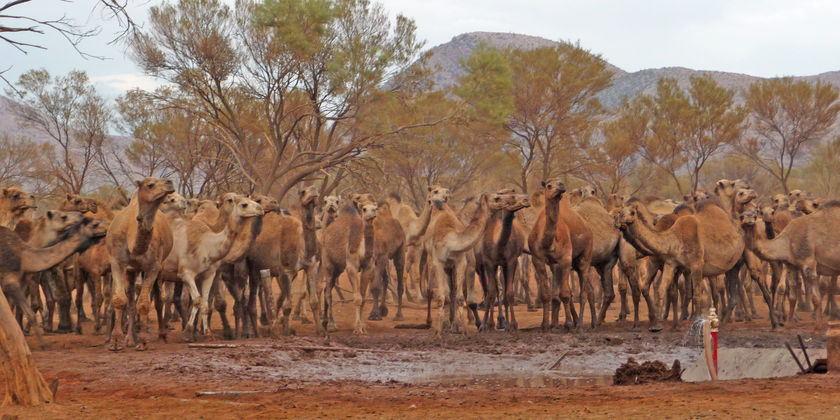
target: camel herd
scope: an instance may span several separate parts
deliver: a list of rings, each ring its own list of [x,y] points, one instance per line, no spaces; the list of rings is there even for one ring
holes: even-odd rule
[[[467,333],[471,321],[479,331],[517,331],[516,303],[524,300],[530,311],[542,307],[542,331],[560,328],[560,309],[564,309],[564,329],[583,329],[587,303],[592,329],[606,322],[607,312],[619,292],[622,320],[631,314],[628,293],[632,298],[634,328],[638,328],[641,297],[646,301],[650,331],[659,331],[671,311],[675,329],[681,320],[702,316],[714,304],[725,323],[734,318],[757,318],[753,290],[757,289],[767,304],[771,327],[797,321],[796,305],[811,306],[819,327],[825,312],[832,314],[840,262],[840,202],[810,199],[800,190],[774,196],[761,208],[756,192],[743,180],[719,180],[711,192],[699,191],[679,202],[649,198],[626,198],[616,194],[601,196],[589,185],[569,192],[560,178],[546,179],[530,197],[508,189],[484,192],[456,207],[449,189],[436,185],[429,187],[424,206],[418,213],[393,193],[381,198],[369,193],[320,197],[316,187],[303,187],[288,210],[268,195],[226,193],[213,200],[184,199],[169,180],[150,177],[136,183],[136,191],[126,207],[116,210],[96,199],[68,193],[59,208],[34,217],[35,197],[16,187],[3,188],[0,201],[0,282],[23,327],[40,338],[43,330],[82,333],[81,323],[87,320],[83,303],[87,288],[95,331],[106,325],[109,350],[146,345],[151,303],[156,307],[158,336],[165,341],[170,321],[180,318],[187,339],[210,334],[211,307],[220,316],[226,338],[259,336],[261,322],[272,332],[292,334],[291,320],[307,321],[307,308],[320,334],[337,330],[333,316],[333,296],[342,273],[351,285],[354,308],[353,333],[366,334],[366,323],[388,317],[387,297],[391,295],[396,306],[395,321],[403,320],[403,298],[425,303],[428,325],[437,337],[446,332]],[[234,327],[228,321],[225,289],[233,299]],[[76,323],[71,316],[72,296],[75,291]],[[276,281],[280,294],[274,299],[272,281]],[[369,315],[364,312],[365,301],[373,301]],[[59,324],[52,328],[57,305]]]

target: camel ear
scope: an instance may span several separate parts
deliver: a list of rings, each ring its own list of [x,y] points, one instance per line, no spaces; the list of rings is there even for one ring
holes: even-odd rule
[[[542,181],[541,182],[541,187],[542,187],[544,188],[546,184],[544,180]]]
[[[48,210],[46,214],[46,217],[51,220],[53,219],[54,213],[52,210]]]
[[[433,186],[428,186],[427,188],[428,192],[431,192],[433,188],[431,187]]]
[[[299,196],[302,197],[305,195],[306,191],[306,189],[304,189],[299,192]]]
[[[137,188],[140,188],[142,185],[142,180],[138,180],[134,182],[136,183],[135,184]]]
[[[66,198],[68,201],[72,200],[72,195],[68,193],[67,195],[66,193]]]
[[[2,191],[3,195],[6,196],[10,195],[10,191],[9,190],[11,189],[7,188],[3,188]]]

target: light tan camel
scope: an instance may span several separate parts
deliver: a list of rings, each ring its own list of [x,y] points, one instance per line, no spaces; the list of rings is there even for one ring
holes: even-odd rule
[[[779,261],[801,272],[806,282],[811,284],[810,292],[818,328],[822,326],[822,306],[819,283],[819,275],[834,276],[840,275],[840,250],[837,246],[840,241],[840,220],[840,202],[830,201],[823,204],[819,211],[795,219],[774,239],[762,240],[751,234],[751,230],[755,229],[756,213],[742,215],[741,223],[745,231],[746,246],[760,258],[767,261]]]
[[[112,290],[112,305],[114,316],[110,321],[109,332],[110,350],[116,351],[121,349],[120,340],[123,336],[121,319],[123,311],[127,311],[128,319],[128,332],[125,336],[125,346],[133,346],[136,341],[134,326],[135,321],[134,316],[135,309],[139,313],[141,322],[148,323],[149,303],[151,290],[156,281],[163,262],[169,254],[172,248],[173,239],[171,227],[165,217],[158,217],[158,208],[168,194],[175,191],[172,181],[151,177],[136,182],[137,189],[128,206],[118,213],[110,225],[106,239],[106,245],[111,258]],[[143,280],[139,295],[134,298],[134,293],[126,294],[126,288],[134,289],[134,279],[137,274],[142,274]],[[139,349],[145,349],[145,343],[141,342]]]
[[[605,321],[607,311],[615,297],[614,288],[613,270],[619,259],[619,245],[620,233],[615,227],[613,222],[614,218],[607,212],[601,201],[594,196],[594,188],[590,187],[593,195],[586,196],[573,209],[581,216],[592,233],[591,266],[595,268],[601,280],[602,299],[600,311],[596,318],[593,295],[589,293],[589,300],[591,315],[591,324],[593,329]]]
[[[341,208],[336,219],[324,228],[323,239],[318,277],[321,284],[326,284],[321,332],[325,334],[335,327],[328,325],[332,308],[332,291],[340,274],[345,271],[353,289],[353,299],[355,310],[354,334],[366,334],[366,328],[362,313],[368,283],[372,280],[373,274],[374,233],[373,222],[377,215],[376,204],[364,204],[361,208],[361,215],[351,203]]]
[[[219,232],[214,232],[205,224],[199,221],[184,219],[173,221],[172,226],[174,238],[172,249],[163,266],[163,276],[173,272],[187,285],[192,301],[192,306],[187,323],[187,332],[192,331],[195,335],[194,324],[205,336],[211,333],[208,316],[210,294],[217,269],[234,244],[236,238],[249,222],[251,218],[264,215],[262,207],[252,200],[238,196],[231,209],[226,226]],[[165,339],[166,326],[162,324],[158,334]],[[158,313],[159,317],[163,318],[163,313]],[[185,200],[182,209],[186,208]]]
[[[450,317],[453,331],[466,333],[466,326],[464,318],[463,307],[471,299],[466,281],[475,281],[471,278],[467,279],[467,254],[481,237],[486,227],[486,221],[492,211],[497,211],[501,209],[500,203],[495,202],[490,195],[485,194],[479,198],[478,209],[473,215],[469,224],[465,226],[459,221],[455,213],[445,203],[451,195],[448,189],[430,186],[431,199],[435,207],[433,211],[424,242],[430,276],[429,283],[436,286],[434,297],[439,307],[437,321],[433,326],[435,336],[440,337],[442,333],[446,297],[450,298]]]
[[[710,302],[704,290],[703,278],[727,274],[727,284],[737,284],[740,265],[744,250],[744,241],[742,236],[728,214],[713,200],[706,200],[699,203],[695,214],[679,217],[667,231],[657,232],[652,229],[646,209],[638,203],[632,203],[622,209],[616,220],[616,225],[632,238],[632,243],[638,244],[664,261],[661,291],[667,291],[674,280],[675,270],[679,268],[686,272],[688,280],[693,288],[693,303],[698,315],[706,313]],[[678,319],[675,319],[674,328],[678,325]]]

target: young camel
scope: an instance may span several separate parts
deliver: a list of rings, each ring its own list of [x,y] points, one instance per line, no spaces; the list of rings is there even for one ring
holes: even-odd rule
[[[23,273],[31,273],[43,271],[55,266],[74,253],[83,251],[105,236],[106,230],[98,220],[85,218],[68,229],[47,246],[42,248],[27,245],[17,234],[5,227],[0,227],[0,285],[20,284]],[[36,335],[43,346],[40,328],[35,324]],[[34,324],[34,315],[30,310],[27,316]],[[28,309],[28,304],[20,307],[24,310]],[[12,291],[12,297],[16,293]]]
[[[135,310],[139,313],[141,322],[146,323],[148,319],[151,289],[156,282],[164,261],[172,249],[173,239],[171,227],[165,217],[158,217],[158,208],[167,195],[175,191],[172,181],[151,177],[135,182],[138,190],[132,198],[128,206],[117,214],[109,227],[106,239],[106,246],[111,257],[112,297],[113,318],[109,322],[109,349],[113,351],[121,350],[122,326],[122,315],[125,310],[128,316],[128,332],[125,336],[125,346],[135,345],[134,314]],[[134,277],[142,272],[143,280],[139,296],[134,296]],[[145,342],[140,342],[139,350],[145,349]],[[125,294],[128,287],[129,295]]]
[[[726,212],[713,201],[707,200],[699,203],[695,214],[679,217],[667,231],[658,232],[650,228],[650,215],[646,213],[646,209],[637,202],[631,203],[622,209],[616,219],[617,226],[631,238],[631,243],[638,244],[664,261],[661,290],[666,292],[671,286],[677,269],[682,269],[693,288],[693,305],[698,316],[708,311],[709,301],[704,289],[703,278],[725,274],[728,287],[737,284],[740,264],[744,249],[744,239]],[[674,319],[674,329],[680,320]]]
[[[601,280],[601,288],[603,296],[600,311],[597,318],[595,314],[594,296],[589,292],[589,300],[591,316],[591,327],[595,328],[605,321],[606,313],[615,297],[614,288],[613,269],[619,261],[619,231],[614,227],[613,218],[606,210],[600,200],[594,197],[594,187],[583,187],[584,197],[574,208],[575,212],[581,216],[592,233],[592,241],[591,266],[595,268]]]
[[[840,250],[837,246],[840,240],[840,202],[831,200],[825,203],[814,213],[794,219],[775,239],[758,239],[754,233],[755,223],[758,218],[755,212],[747,212],[740,217],[747,248],[766,261],[778,261],[801,273],[809,287],[818,329],[822,326],[822,302],[818,280],[820,275],[833,276],[840,275]],[[791,309],[790,319],[794,319],[795,299]]]
[[[485,314],[478,331],[490,331],[494,328],[493,313],[497,296],[497,271],[501,269],[503,279],[502,284],[505,311],[507,322],[503,323],[506,331],[510,332],[518,329],[518,324],[515,317],[514,308],[515,281],[519,258],[525,246],[525,233],[520,223],[515,217],[518,211],[530,206],[529,196],[523,194],[517,195],[507,191],[502,191],[493,195],[491,200],[503,203],[502,211],[493,212],[488,219],[482,238],[476,245],[474,249],[476,262],[476,270],[484,290],[485,302]]]
[[[361,206],[361,215],[351,203],[342,207],[336,219],[324,229],[318,277],[320,284],[325,284],[323,317],[321,323],[322,333],[326,334],[329,329],[334,329],[334,325],[330,325],[332,305],[332,291],[340,274],[345,271],[353,289],[353,299],[355,310],[354,334],[366,334],[366,328],[362,313],[367,287],[373,276],[374,232],[373,221],[377,215],[376,204],[368,203]]]
[[[209,315],[209,298],[217,269],[234,244],[236,238],[252,218],[262,216],[263,211],[260,205],[248,198],[238,197],[233,204],[226,224],[220,232],[214,232],[205,224],[199,221],[184,219],[172,225],[174,237],[172,249],[163,266],[162,275],[174,274],[187,285],[192,301],[192,306],[187,323],[187,332],[192,331],[195,335],[194,325],[198,324],[202,333],[206,335],[210,334]],[[159,308],[158,315],[160,319],[159,336],[165,340],[166,328],[162,311]]]

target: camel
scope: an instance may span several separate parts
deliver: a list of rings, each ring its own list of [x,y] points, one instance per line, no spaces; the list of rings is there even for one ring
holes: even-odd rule
[[[756,212],[748,212],[742,215],[740,221],[745,233],[746,246],[760,258],[766,261],[777,261],[785,264],[801,273],[806,283],[810,285],[810,295],[818,328],[822,327],[822,304],[818,279],[820,275],[831,276],[840,275],[840,249],[836,246],[840,241],[840,231],[836,228],[840,222],[840,202],[831,200],[825,203],[814,213],[794,219],[775,239],[758,239],[754,233],[757,216]],[[794,306],[791,310],[791,320],[793,317]]]
[[[634,245],[638,245],[664,260],[662,290],[668,290],[674,280],[675,270],[682,269],[693,288],[692,298],[696,314],[699,316],[708,310],[709,302],[704,291],[703,278],[725,274],[727,285],[737,294],[732,285],[737,285],[740,265],[744,250],[744,239],[726,211],[718,205],[716,200],[705,200],[697,204],[696,214],[679,217],[670,228],[660,233],[650,228],[651,215],[638,203],[631,203],[620,211],[615,223]],[[733,303],[723,315],[724,319],[732,309]],[[674,329],[678,324],[678,319],[674,319]]]
[[[420,269],[419,265],[420,255],[422,250],[417,240],[410,240],[407,236],[405,246],[405,265],[408,282],[405,287],[405,293],[408,300],[412,302],[418,302],[422,297],[420,282]],[[392,216],[397,220],[404,231],[408,234],[407,230],[409,226],[417,220],[418,216],[411,207],[403,203],[400,195],[395,192],[391,192],[385,200],[390,208]]]
[[[44,217],[39,218],[35,222],[25,245],[36,248],[43,248],[56,241],[56,239],[69,229],[79,224],[83,218],[80,212],[48,211]],[[30,325],[35,324],[34,312],[31,305],[24,295],[23,288],[27,288],[30,296],[37,295],[40,302],[40,294],[36,280],[37,277],[47,274],[49,270],[43,273],[28,273],[17,280],[25,280],[25,283],[3,283],[2,287],[4,292],[10,296],[12,302],[16,304],[19,310],[18,315],[18,322],[22,321],[21,316],[25,314]],[[43,318],[51,321],[55,306],[50,294],[49,285],[44,284],[45,295],[49,298]],[[51,323],[44,329],[51,330]],[[53,304],[49,306],[51,300]]]
[[[370,203],[362,204],[360,213],[352,204],[344,205],[335,220],[324,229],[318,278],[321,284],[326,284],[321,332],[325,334],[335,326],[327,326],[331,319],[330,313],[332,306],[332,291],[340,274],[345,271],[353,289],[353,299],[355,310],[354,335],[366,334],[365,322],[361,315],[367,290],[367,286],[373,276],[374,231],[373,222],[377,215],[377,205]]]
[[[0,227],[0,283],[4,288],[4,292],[8,293],[19,302],[20,308],[25,311],[29,307],[19,287],[23,274],[43,271],[55,266],[74,253],[83,251],[105,236],[106,230],[98,220],[84,218],[64,231],[45,247],[34,247],[24,242],[17,234],[5,227]],[[34,326],[37,337],[43,346],[40,328],[35,324],[34,315],[30,308],[26,316]],[[8,284],[11,290],[6,290]]]
[[[575,310],[571,305],[570,272],[572,264],[572,254],[573,248],[568,227],[559,215],[559,203],[566,191],[565,186],[559,179],[550,179],[541,182],[545,204],[533,226],[528,238],[528,242],[536,279],[539,287],[539,295],[543,308],[542,331],[559,326],[558,316],[560,303],[564,304],[566,315],[566,328],[571,328],[573,318],[571,312]],[[551,280],[549,280],[545,265],[551,266]]]
[[[799,212],[804,215],[812,214],[820,208],[821,201],[817,200],[803,199],[799,199],[794,202],[794,208]]]
[[[740,179],[733,180],[723,179],[719,179],[715,184],[713,191],[714,195],[720,199],[722,206],[728,213],[732,214],[734,210],[735,202],[734,202],[736,194],[739,189],[751,189],[750,185],[745,181]],[[695,199],[695,202],[699,202],[700,200]],[[700,199],[704,199],[706,197],[699,197]]]
[[[314,270],[316,265],[317,243],[315,236],[315,221],[314,210],[319,198],[317,187],[311,186],[300,191],[297,213],[301,215],[302,219],[276,212],[270,213],[263,218],[263,227],[254,244],[246,254],[247,267],[252,284],[258,279],[262,270],[268,270],[271,277],[276,278],[280,289],[280,295],[277,300],[276,306],[272,307],[270,288],[265,283],[261,286],[266,294],[266,303],[272,327],[280,324],[284,335],[293,334],[289,324],[293,301],[292,290],[292,282],[299,272],[303,271],[310,305],[316,322],[320,311],[318,299],[317,280]],[[303,293],[295,297],[302,299]]]
[[[374,234],[374,265],[375,269],[373,282],[370,286],[373,299],[372,307],[368,320],[380,320],[388,314],[386,299],[390,274],[390,265],[393,261],[397,278],[397,311],[393,320],[399,321],[404,320],[402,309],[402,298],[405,286],[404,282],[406,243],[406,234],[398,220],[393,217],[389,202],[382,202],[377,204],[377,215],[373,222]],[[369,196],[352,195],[351,199],[359,211],[364,204],[372,203]]]
[[[109,325],[109,350],[116,351],[121,349],[119,341],[122,337],[122,314],[125,310],[128,315],[128,332],[125,336],[125,346],[135,345],[134,316],[135,308],[140,316],[140,321],[144,323],[148,322],[149,302],[152,287],[156,282],[164,261],[172,249],[173,239],[171,227],[165,217],[157,217],[159,207],[167,195],[175,191],[172,181],[151,177],[136,182],[137,190],[127,206],[115,216],[108,229],[106,244],[111,260],[112,288],[111,304],[114,316]],[[135,298],[133,293],[126,294],[126,287],[131,293],[134,288],[134,278],[136,274],[142,274],[143,278],[140,294]],[[145,349],[145,343],[141,341],[139,349]]]
[[[187,285],[192,301],[192,307],[186,324],[188,333],[199,330],[206,335],[210,334],[209,315],[209,298],[217,269],[234,244],[236,238],[245,227],[250,218],[262,216],[264,211],[261,206],[248,198],[238,197],[234,202],[225,227],[219,232],[212,231],[210,227],[199,221],[184,219],[172,222],[173,240],[172,250],[164,262],[162,272],[163,277],[174,274]],[[166,329],[161,305],[157,304],[160,324],[158,333],[161,338],[165,339]],[[180,207],[186,209],[185,199]]]
[[[587,185],[582,187],[571,190],[568,195],[571,205],[574,206],[581,202],[584,199],[590,197],[594,197],[596,193],[596,188],[590,185]]]
[[[470,301],[468,281],[473,282],[474,278],[466,278],[468,265],[468,253],[483,235],[487,220],[491,211],[499,211],[502,207],[501,201],[497,202],[494,194],[482,194],[478,200],[478,207],[468,225],[464,226],[458,219],[454,212],[445,203],[451,195],[448,189],[437,186],[429,187],[434,207],[424,241],[424,247],[427,254],[427,262],[430,275],[429,284],[435,283],[436,287],[435,299],[440,307],[437,321],[433,326],[434,335],[440,338],[442,334],[444,313],[446,297],[450,297],[450,315],[453,331],[467,333],[463,315],[463,306],[468,303],[478,322],[475,304]]]
[[[781,208],[786,209],[790,209],[791,205],[791,202],[788,196],[784,194],[777,194],[772,197],[772,207],[775,211]]]
[[[9,187],[0,190],[0,227],[5,227],[14,231],[18,222],[23,218],[28,209],[35,208],[34,195],[26,192],[16,187]]]
[[[493,329],[493,310],[497,294],[497,271],[501,268],[503,279],[502,284],[506,317],[507,321],[504,326],[507,332],[518,330],[518,324],[515,317],[514,308],[515,281],[519,258],[524,249],[526,238],[525,233],[521,225],[515,217],[518,211],[530,206],[529,195],[517,195],[504,191],[495,193],[491,199],[502,201],[502,211],[492,212],[486,223],[482,239],[475,245],[476,270],[484,290],[485,300],[485,316],[478,329],[488,331]],[[500,317],[502,312],[500,308]]]
[[[589,300],[591,315],[591,325],[593,329],[605,321],[606,313],[615,296],[614,292],[613,269],[619,258],[618,248],[620,235],[613,222],[613,218],[606,210],[600,200],[592,195],[583,198],[573,209],[581,216],[592,233],[592,243],[591,266],[595,268],[601,279],[601,287],[603,295],[600,312],[596,318],[593,296],[589,294]]]

